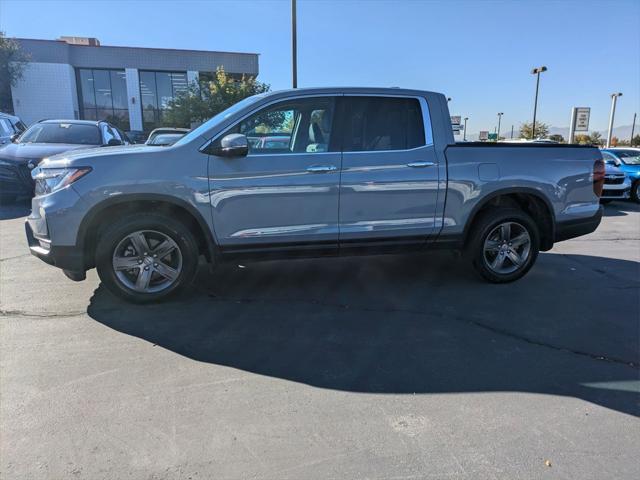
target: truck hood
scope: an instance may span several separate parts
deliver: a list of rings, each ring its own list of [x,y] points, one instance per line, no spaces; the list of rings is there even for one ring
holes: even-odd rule
[[[70,151],[49,157],[42,165],[46,167],[65,167],[75,165],[80,166],[103,160],[114,161],[125,159],[135,160],[135,157],[139,155],[147,155],[155,152],[167,150],[167,147],[155,147],[140,145],[128,145],[126,146],[105,147]]]

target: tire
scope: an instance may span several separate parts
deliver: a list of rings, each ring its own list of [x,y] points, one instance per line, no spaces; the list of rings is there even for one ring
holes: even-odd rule
[[[637,203],[640,203],[640,180],[636,180],[632,185],[631,190],[631,200]]]
[[[136,303],[147,303],[154,302],[170,297],[191,283],[197,271],[199,252],[197,243],[191,231],[182,223],[168,216],[160,214],[133,214],[118,220],[101,233],[96,250],[96,267],[100,279],[111,292],[128,301]]]
[[[469,240],[465,253],[472,263],[476,271],[486,280],[492,283],[505,283],[515,281],[522,277],[528,272],[535,262],[539,253],[540,235],[538,227],[531,217],[521,210],[510,208],[495,208],[482,213],[476,220],[468,236]],[[503,232],[510,232],[508,237],[504,237]],[[509,225],[508,229],[500,226]]]
[[[610,203],[614,200],[610,199],[601,199],[600,202],[601,204],[605,205]]]

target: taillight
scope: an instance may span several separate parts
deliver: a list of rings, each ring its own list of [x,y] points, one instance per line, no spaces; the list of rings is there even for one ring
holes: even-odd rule
[[[601,197],[603,189],[604,184],[605,172],[605,162],[601,159],[599,159],[594,162],[593,169],[593,190],[595,194],[599,197]]]

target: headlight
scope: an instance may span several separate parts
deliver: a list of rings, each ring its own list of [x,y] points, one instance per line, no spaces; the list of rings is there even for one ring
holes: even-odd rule
[[[91,167],[59,168],[47,168],[37,167],[32,172],[32,176],[35,181],[35,191],[36,195],[44,195],[61,189],[73,183],[87,174],[92,170]]]

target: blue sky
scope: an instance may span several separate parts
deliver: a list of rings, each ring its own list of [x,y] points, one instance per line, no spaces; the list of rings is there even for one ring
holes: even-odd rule
[[[640,0],[580,1],[366,1],[298,0],[299,86],[397,86],[439,91],[452,97],[451,113],[470,117],[469,132],[495,128],[497,111],[503,111],[503,132],[531,118],[535,80],[529,72],[533,66],[545,65],[550,69],[542,76],[538,119],[558,127],[568,127],[572,105],[592,107],[591,129],[607,129],[611,93],[618,90],[624,94],[617,104],[616,125],[630,125],[634,111],[640,113]],[[53,39],[62,35],[95,36],[105,45],[244,51],[260,53],[260,79],[277,89],[290,87],[290,9],[288,0],[226,1],[151,1],[56,1],[0,0],[0,27],[8,36]]]

